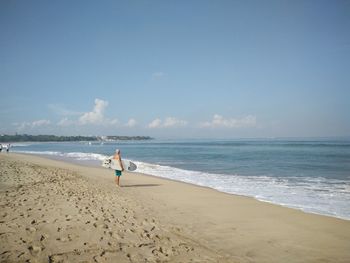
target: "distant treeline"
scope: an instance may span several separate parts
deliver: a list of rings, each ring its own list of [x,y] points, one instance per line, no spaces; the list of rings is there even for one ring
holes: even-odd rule
[[[147,136],[105,136],[103,137],[98,137],[98,140],[150,140],[154,138]]]
[[[0,142],[58,142],[81,141],[105,141],[126,140],[148,140],[152,139],[151,137],[147,136],[67,136],[45,135],[37,135],[18,134],[14,135],[0,135]]]

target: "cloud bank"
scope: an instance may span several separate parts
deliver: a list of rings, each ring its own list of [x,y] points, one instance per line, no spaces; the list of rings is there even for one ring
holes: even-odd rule
[[[200,124],[200,127],[205,128],[241,128],[256,127],[257,124],[256,117],[252,115],[249,115],[239,119],[231,118],[225,118],[219,114],[215,114],[212,119],[211,121],[204,122]]]
[[[159,128],[175,128],[182,127],[186,126],[188,122],[184,120],[178,119],[174,117],[168,117],[163,121],[158,118],[154,119],[153,121],[149,123],[147,127],[152,129]]]
[[[26,130],[29,129],[34,129],[40,127],[48,126],[52,123],[51,122],[50,120],[40,119],[42,120],[38,120],[30,122],[14,123],[13,124],[13,125],[18,127],[16,128],[20,131]]]
[[[239,118],[228,118],[218,114],[214,114],[211,120],[200,122],[192,119],[191,124],[187,121],[173,116],[162,118],[156,118],[147,124],[137,122],[135,118],[130,118],[125,122],[121,123],[115,118],[108,118],[105,114],[109,104],[106,100],[96,98],[91,110],[79,113],[75,111],[67,110],[58,104],[47,105],[49,108],[59,115],[61,115],[61,120],[54,122],[47,119],[36,120],[31,122],[13,123],[17,130],[21,132],[26,131],[30,132],[57,131],[68,132],[68,131],[88,133],[115,132],[143,132],[151,130],[155,133],[161,132],[163,136],[169,134],[173,134],[177,135],[177,128],[184,128],[181,132],[185,132],[185,126],[190,134],[195,132],[202,133],[207,129],[228,129],[251,128],[257,128],[257,117],[253,115],[249,115]]]

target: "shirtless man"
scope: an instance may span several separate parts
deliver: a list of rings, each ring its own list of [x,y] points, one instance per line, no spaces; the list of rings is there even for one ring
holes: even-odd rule
[[[122,171],[124,171],[124,169],[121,158],[121,153],[119,149],[116,149],[116,152],[113,158],[114,159],[118,161],[121,168],[121,170],[115,170],[115,182],[118,187],[120,186],[120,176],[122,175]]]

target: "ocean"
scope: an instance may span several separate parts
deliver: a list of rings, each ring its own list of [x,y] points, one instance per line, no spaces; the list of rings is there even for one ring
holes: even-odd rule
[[[330,216],[350,220],[350,140],[297,140],[267,139],[245,140],[156,140],[146,141],[88,142],[36,143],[13,143],[11,152],[36,154],[86,165],[100,165],[101,161],[107,156],[113,155],[116,148],[121,150],[123,158],[134,161],[138,167],[137,171],[143,173],[212,188],[226,193],[253,197],[259,200],[302,210],[306,212]]]

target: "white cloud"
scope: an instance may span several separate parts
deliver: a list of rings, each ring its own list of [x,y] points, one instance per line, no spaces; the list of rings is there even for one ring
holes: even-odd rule
[[[68,119],[68,118],[64,118],[60,120],[57,124],[59,126],[69,126],[75,124],[75,122],[71,120]]]
[[[42,120],[33,121],[31,124],[31,125],[33,128],[43,126],[50,125],[51,123],[51,121],[50,120],[46,120],[42,119]]]
[[[96,98],[94,107],[92,111],[84,113],[79,119],[78,122],[81,125],[88,125],[86,124],[95,125],[116,125],[120,122],[116,119],[109,119],[104,116],[104,112],[108,105],[108,101],[106,101]]]
[[[252,115],[249,115],[239,119],[231,118],[226,118],[216,113],[211,121],[204,122],[200,124],[201,127],[216,128],[239,128],[256,127],[257,122],[256,121],[256,117]]]
[[[163,121],[158,118],[152,121],[148,126],[148,128],[169,128],[182,127],[187,125],[187,121],[178,119],[173,117],[168,117]]]
[[[174,118],[175,117],[170,117],[166,118],[163,124],[163,127],[180,127],[185,126],[187,125],[187,121]]]
[[[32,129],[45,126],[49,126],[51,123],[51,121],[49,120],[41,119],[43,120],[38,120],[30,122],[15,123],[12,125],[18,126],[18,130]]]
[[[79,123],[84,125],[85,124],[99,124],[103,123],[105,119],[104,116],[104,111],[107,106],[108,106],[108,102],[97,98],[95,100],[95,104],[93,109],[91,112],[87,112],[82,115],[79,119]]]
[[[103,124],[110,125],[118,125],[119,123],[118,119],[105,119],[105,123]]]
[[[128,122],[127,122],[125,126],[129,127],[133,127],[137,125],[137,123],[135,119],[131,118],[130,118]]]
[[[13,123],[12,125],[14,125],[18,131],[32,130],[37,132],[45,128],[49,127],[52,129],[60,127],[63,128],[70,128],[70,126],[82,126],[86,125],[95,126],[114,127],[119,125],[119,122],[117,118],[112,119],[105,117],[105,111],[108,105],[108,101],[96,98],[94,102],[94,105],[92,110],[88,112],[82,113],[66,110],[59,106],[53,104],[47,106],[58,115],[63,115],[61,119],[53,124],[50,120],[43,119],[30,122]],[[125,126],[129,127],[133,127],[137,124],[136,120],[131,118]],[[79,115],[76,117],[72,116],[74,115]]]
[[[154,120],[148,125],[148,128],[157,128],[161,127],[161,125],[162,121],[158,118]]]

